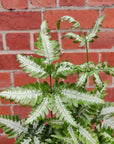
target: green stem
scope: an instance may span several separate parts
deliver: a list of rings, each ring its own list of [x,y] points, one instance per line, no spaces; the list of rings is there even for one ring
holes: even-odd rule
[[[51,71],[50,74],[50,85],[51,89],[50,93],[51,95],[53,91],[52,90],[52,82]],[[51,118],[53,118],[53,115],[51,110]]]
[[[86,47],[87,59],[87,64],[89,61],[88,50],[87,41],[86,42]]]

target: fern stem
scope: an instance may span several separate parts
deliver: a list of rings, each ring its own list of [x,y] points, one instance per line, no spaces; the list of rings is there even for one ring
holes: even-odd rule
[[[51,89],[50,93],[51,95],[53,91],[52,88],[52,82],[51,71],[50,74],[50,85]],[[53,118],[53,114],[51,110],[51,118]]]
[[[88,50],[87,41],[86,42],[86,47],[87,59],[87,64],[89,61]]]

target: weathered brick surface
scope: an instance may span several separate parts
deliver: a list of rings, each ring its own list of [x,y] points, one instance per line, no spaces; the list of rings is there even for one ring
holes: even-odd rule
[[[0,88],[7,87],[11,86],[11,78],[10,73],[2,73],[4,72],[0,73]]]
[[[85,4],[85,0],[60,0],[60,6],[84,6]]]
[[[55,7],[56,5],[56,0],[30,0],[32,4],[36,7]]]
[[[88,5],[93,6],[104,6],[102,5],[110,6],[114,4],[114,0],[88,0]]]
[[[106,28],[114,28],[114,9],[104,9],[102,12],[102,14],[106,14],[106,16],[103,22],[103,27]]]
[[[30,50],[30,34],[28,33],[10,33],[6,35],[7,46],[9,50]],[[15,42],[14,40],[15,38]]]
[[[10,106],[0,106],[0,115],[11,115],[11,110]]]
[[[39,12],[17,12],[11,11],[13,12],[0,12],[0,30],[19,30],[38,29],[40,27],[41,21],[41,13]]]
[[[17,61],[16,56],[15,54],[10,54],[12,55],[5,54],[7,55],[0,55],[0,70],[6,70],[19,69],[19,65]]]
[[[22,119],[27,118],[30,113],[30,112],[32,109],[28,106],[24,107],[19,105],[18,107],[17,105],[13,107],[14,114],[16,115],[20,115],[20,116]]]
[[[2,6],[6,9],[24,9],[28,8],[28,0],[9,0],[11,1],[7,0],[1,0],[1,2]]]
[[[0,50],[3,50],[3,41],[1,33],[0,36]]]

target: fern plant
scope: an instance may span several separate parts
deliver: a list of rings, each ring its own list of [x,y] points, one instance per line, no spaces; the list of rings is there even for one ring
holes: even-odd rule
[[[67,61],[63,61],[60,63],[53,64],[53,62],[59,59],[60,51],[59,44],[54,40],[50,40],[51,38],[47,25],[47,21],[43,21],[41,25],[41,30],[36,43],[35,41],[35,46],[38,48],[33,51],[38,55],[42,57],[38,58],[34,58],[33,56],[29,56],[18,54],[17,59],[24,71],[35,78],[40,78],[45,79],[49,77],[51,82],[47,83],[44,79],[44,82],[40,84],[37,82],[28,84],[21,87],[13,87],[4,91],[0,92],[0,97],[9,100],[19,103],[24,106],[28,105],[33,108],[29,115],[27,119],[22,119],[17,115],[5,115],[7,116],[1,115],[0,118],[0,126],[8,136],[10,138],[16,137],[16,144],[69,144],[114,144],[114,102],[105,102],[103,98],[106,94],[107,82],[103,83],[99,74],[102,71],[109,75],[114,76],[114,67],[112,67],[105,62],[102,64],[100,61],[96,66],[93,62],[89,61],[88,46],[87,48],[89,42],[93,42],[94,38],[98,38],[97,34],[100,30],[101,25],[105,16],[98,18],[90,32],[86,34],[83,31],[80,26],[80,23],[73,18],[69,16],[62,16],[58,22],[58,28],[59,30],[61,21],[66,21],[72,24],[71,29],[79,28],[82,32],[82,36],[71,32],[68,32],[63,38],[67,38],[74,39],[73,43],[77,43],[80,42],[80,47],[86,45],[87,61],[83,64],[79,65],[75,65]],[[69,82],[64,82],[64,78],[65,80],[70,73],[70,75],[77,74],[78,78],[75,83],[69,84]],[[93,77],[95,88],[88,92],[86,85],[88,81],[88,78]],[[51,118],[46,119],[45,115],[49,115],[49,111],[51,111]],[[56,81],[52,85],[52,77]],[[62,77],[63,81],[59,81]],[[92,125],[94,127],[92,130]]]

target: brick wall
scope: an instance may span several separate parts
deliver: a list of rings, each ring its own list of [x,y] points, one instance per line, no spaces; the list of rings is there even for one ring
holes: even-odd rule
[[[99,39],[98,39],[93,43],[89,45],[89,52],[90,60],[95,62],[102,61],[102,62],[107,61],[112,67],[114,64],[114,0],[1,0],[0,3],[0,90],[14,86],[21,86],[25,84],[29,84],[31,82],[35,82],[35,79],[22,72],[16,60],[16,56],[18,53],[33,54],[32,50],[34,49],[34,42],[39,31],[40,25],[43,20],[49,20],[48,24],[50,29],[52,29],[52,34],[53,38],[58,40],[65,52],[61,54],[61,60],[64,60],[68,58],[75,64],[80,64],[86,62],[86,58],[85,47],[79,49],[78,44],[74,45],[72,42],[67,39],[61,40],[61,37],[68,31],[69,26],[65,23],[62,24],[59,33],[56,29],[56,23],[59,18],[64,15],[68,15],[72,16],[79,21],[81,25],[85,32],[86,32],[90,29],[97,17],[102,15],[106,12],[106,17],[103,23],[103,27],[98,35],[99,35]],[[16,105],[12,102],[6,101],[3,98],[0,102],[0,114],[20,114],[21,118],[25,118],[28,114],[30,110],[29,106],[24,108],[22,106]],[[108,86],[107,95],[105,98],[106,101],[114,101],[114,79],[110,76],[106,76],[105,74],[101,74],[103,81],[110,80],[110,82]],[[1,135],[0,136],[0,144],[14,144],[16,140],[12,139],[8,140],[6,135],[2,134],[2,130],[0,130]],[[89,88],[92,88],[93,81],[90,78],[88,85]],[[69,78],[72,82],[76,77],[74,74],[73,79],[70,75]],[[79,33],[79,30],[74,31]],[[38,81],[42,82],[41,79]]]

